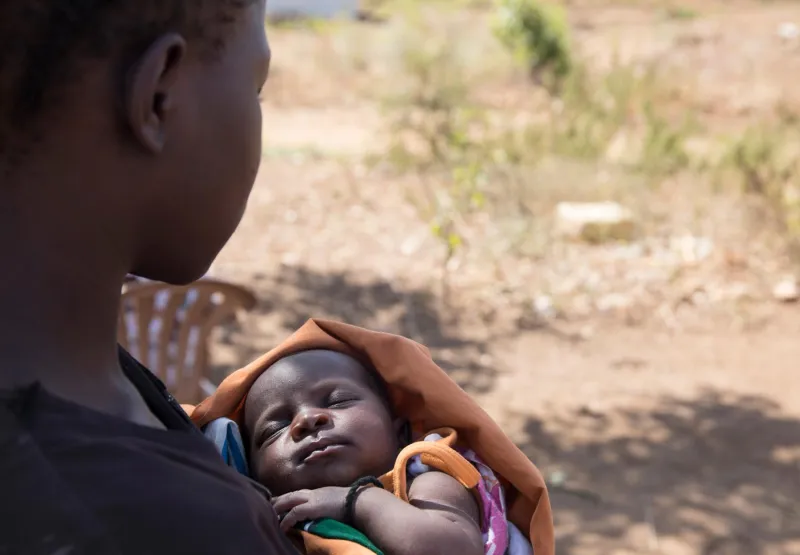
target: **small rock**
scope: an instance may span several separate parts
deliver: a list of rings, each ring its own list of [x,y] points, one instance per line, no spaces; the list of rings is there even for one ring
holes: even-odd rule
[[[800,298],[800,288],[797,281],[794,277],[789,277],[782,280],[776,284],[773,290],[773,295],[775,299],[781,302],[797,302]]]
[[[462,265],[462,261],[457,257],[453,257],[447,261],[446,266],[446,271],[451,272],[456,272],[460,269]]]
[[[409,237],[401,243],[400,249],[401,253],[405,256],[411,256],[417,253],[420,249],[425,239],[418,235]]]
[[[624,309],[630,306],[632,303],[631,299],[625,295],[616,293],[612,293],[600,297],[596,302],[596,307],[599,312],[607,312]]]
[[[786,41],[790,41],[796,39],[800,36],[800,29],[796,23],[790,22],[782,22],[778,27],[778,31],[777,33],[780,38]]]
[[[683,264],[697,264],[709,258],[713,252],[714,248],[713,244],[710,239],[689,235],[677,237],[671,239],[671,245],[673,252],[677,252]]]
[[[645,245],[638,243],[631,243],[633,244],[620,245],[616,247],[609,253],[613,259],[627,261],[636,260],[642,258],[646,255],[646,250]]]
[[[556,317],[557,311],[552,299],[546,295],[538,295],[533,302],[533,308],[536,314],[546,319],[551,319]]]
[[[636,227],[633,215],[628,209],[615,202],[581,203],[562,202],[556,206],[556,227],[559,234],[565,237],[576,239],[595,244],[615,241],[628,242],[634,239],[636,232]]]
[[[295,252],[288,252],[283,254],[281,258],[281,262],[284,266],[291,267],[297,266],[301,258],[299,254]]]

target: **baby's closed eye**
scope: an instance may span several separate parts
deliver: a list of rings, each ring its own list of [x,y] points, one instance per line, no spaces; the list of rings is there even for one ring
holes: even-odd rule
[[[290,423],[287,419],[282,421],[272,421],[265,424],[259,435],[259,444],[264,444],[273,441],[278,435],[289,427]]]
[[[353,393],[341,390],[336,390],[329,395],[326,402],[327,408],[345,408],[359,401],[359,399],[357,395]]]

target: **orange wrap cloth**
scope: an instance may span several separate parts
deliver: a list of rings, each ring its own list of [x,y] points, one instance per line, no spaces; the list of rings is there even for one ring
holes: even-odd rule
[[[445,427],[453,428],[457,433],[459,441],[474,451],[505,483],[509,520],[524,532],[528,530],[536,555],[555,555],[554,531],[549,497],[542,474],[477,403],[466,393],[432,360],[429,350],[421,344],[400,336],[367,330],[339,322],[311,319],[279,346],[227,377],[214,394],[195,407],[186,407],[193,421],[201,427],[220,417],[230,418],[241,426],[245,399],[251,386],[262,373],[280,359],[299,352],[320,349],[336,351],[353,357],[375,368],[387,385],[396,415],[409,420],[416,440],[428,431]]]

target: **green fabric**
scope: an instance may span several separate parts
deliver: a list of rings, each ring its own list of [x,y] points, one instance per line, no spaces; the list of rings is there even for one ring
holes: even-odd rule
[[[374,545],[364,534],[352,527],[338,521],[326,518],[318,520],[306,525],[297,526],[309,533],[328,539],[333,539],[350,541],[359,544],[377,555],[383,555],[383,552]]]

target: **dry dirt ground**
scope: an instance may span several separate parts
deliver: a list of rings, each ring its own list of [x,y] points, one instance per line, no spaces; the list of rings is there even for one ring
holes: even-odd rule
[[[631,553],[695,554],[800,554],[800,307],[777,304],[765,293],[786,265],[775,249],[759,255],[754,233],[725,201],[716,199],[702,217],[715,241],[714,255],[685,265],[679,277],[650,282],[650,295],[620,311],[594,310],[544,323],[526,313],[526,298],[514,295],[550,271],[557,280],[596,269],[608,295],[624,293],[646,278],[639,271],[655,263],[643,254],[620,256],[607,249],[567,247],[534,260],[504,260],[491,267],[466,255],[456,268],[448,296],[442,295],[442,249],[405,198],[403,181],[361,163],[363,156],[376,148],[382,113],[364,91],[370,87],[341,62],[329,61],[355,48],[305,29],[274,32],[275,78],[265,94],[265,159],[243,224],[213,269],[217,275],[253,287],[260,300],[256,310],[217,338],[214,353],[218,368],[229,368],[271,347],[310,317],[329,317],[407,335],[428,344],[441,364],[488,409],[551,480],[560,554]],[[614,6],[575,3],[571,13],[582,44],[595,53],[608,52],[615,43],[626,56],[661,56],[701,82],[699,102],[723,121],[754,116],[797,84],[800,50],[777,39],[776,28],[784,21],[800,22],[800,5],[697,2],[700,16],[690,21],[665,20],[658,8],[643,8],[632,2]],[[642,203],[677,203],[667,224],[682,232],[681,208],[693,191],[691,182],[655,192]],[[741,292],[730,298],[713,292],[730,289]]]

